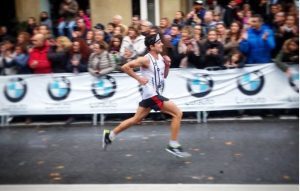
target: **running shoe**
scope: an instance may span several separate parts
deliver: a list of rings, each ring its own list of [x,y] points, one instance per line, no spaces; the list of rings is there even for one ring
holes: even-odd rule
[[[178,157],[182,158],[186,158],[191,156],[192,155],[188,153],[183,151],[182,147],[181,146],[174,148],[176,147],[171,147],[169,144],[168,147],[167,146],[166,151]]]
[[[103,133],[102,142],[102,146],[105,151],[107,147],[107,146],[112,143],[112,142],[109,137],[110,133],[110,130],[106,129],[104,129]]]

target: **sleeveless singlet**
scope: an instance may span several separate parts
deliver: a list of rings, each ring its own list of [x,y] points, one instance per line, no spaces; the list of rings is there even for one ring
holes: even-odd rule
[[[147,68],[140,67],[141,75],[144,77],[148,79],[148,83],[142,86],[142,100],[147,99],[156,95],[161,95],[164,84],[164,77],[165,65],[163,59],[163,58],[159,53],[158,58],[159,59],[156,59],[149,53],[144,56],[148,58],[149,62],[150,60],[149,67]]]

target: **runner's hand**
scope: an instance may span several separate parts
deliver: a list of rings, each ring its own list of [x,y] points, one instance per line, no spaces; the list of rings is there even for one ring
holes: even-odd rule
[[[138,82],[142,85],[144,85],[148,83],[148,79],[144,78],[146,77],[140,76],[138,80]]]

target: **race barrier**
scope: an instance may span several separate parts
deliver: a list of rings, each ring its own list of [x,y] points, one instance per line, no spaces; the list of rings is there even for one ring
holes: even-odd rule
[[[2,124],[7,116],[32,115],[84,114],[102,114],[125,113],[134,113],[141,98],[141,87],[134,79],[123,73],[114,73],[98,78],[93,77],[88,73],[73,74],[69,73],[54,73],[56,74],[34,75],[22,75],[0,76],[0,114],[2,117]],[[173,101],[185,112],[195,112],[225,110],[256,109],[273,108],[299,108],[299,75],[298,64],[293,67],[294,71],[290,79],[272,63],[266,64],[251,65],[241,68],[213,71],[194,69],[171,69],[168,77],[163,85],[163,95]]]

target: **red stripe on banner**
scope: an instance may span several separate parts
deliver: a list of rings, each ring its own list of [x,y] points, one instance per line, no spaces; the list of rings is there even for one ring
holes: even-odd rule
[[[163,105],[163,103],[157,96],[153,96],[152,99],[159,108],[162,109]]]

